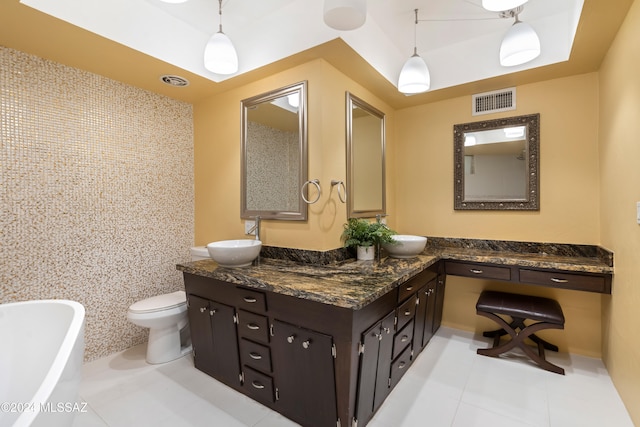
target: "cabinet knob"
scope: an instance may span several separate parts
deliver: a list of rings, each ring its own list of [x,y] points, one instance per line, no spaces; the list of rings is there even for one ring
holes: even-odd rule
[[[287,342],[289,343],[293,343],[295,339],[295,335],[289,335],[291,336],[287,337]]]
[[[305,349],[308,349],[310,347],[311,341],[309,340],[307,340],[302,343],[302,347]]]
[[[201,307],[200,310],[201,313],[204,313],[207,309],[207,307]]]
[[[389,334],[391,331],[391,329],[387,327],[384,327],[383,330],[386,334]]]
[[[213,309],[209,311],[210,316],[212,316],[218,311],[215,309]]]

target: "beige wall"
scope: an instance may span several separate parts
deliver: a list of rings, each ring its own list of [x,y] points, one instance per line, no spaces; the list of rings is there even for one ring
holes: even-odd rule
[[[340,237],[342,226],[346,221],[346,206],[339,201],[336,189],[331,189],[331,179],[346,180],[345,115],[345,92],[349,91],[387,114],[387,134],[393,135],[393,112],[389,106],[323,60],[313,61],[198,103],[194,107],[195,137],[196,243],[200,245],[216,240],[244,238],[244,224],[240,217],[240,104],[243,99],[304,80],[308,80],[308,179],[319,179],[322,187],[322,196],[318,202],[309,206],[309,221],[262,221],[261,238],[266,245],[315,250],[335,249],[341,246]],[[389,146],[394,145],[389,138]]]
[[[393,191],[396,195],[397,227],[398,232],[435,236],[562,243],[599,244],[599,207],[597,123],[598,117],[597,73],[576,76],[517,87],[517,110],[503,113],[472,117],[471,112],[471,96],[458,98],[402,110],[396,112],[397,172]],[[535,212],[453,211],[453,124],[463,123],[540,112],[540,210]],[[543,335],[557,343],[562,350],[599,357],[601,353],[601,301],[610,297],[584,292],[576,292],[521,285],[507,285],[494,282],[448,276],[443,324],[466,330],[482,330],[490,327],[490,322],[475,315],[475,303],[482,289],[489,288],[553,297],[561,303],[567,319],[565,332],[549,331]]]
[[[0,204],[2,211],[0,218],[0,303],[51,298],[76,300],[86,307],[85,358],[89,360],[125,349],[146,340],[147,331],[128,322],[125,314],[134,301],[183,288],[182,278],[174,264],[189,260],[189,249],[193,241],[193,119],[190,105],[148,92],[86,72],[13,50],[0,47]]]
[[[615,272],[612,298],[603,300],[603,329],[604,359],[610,374],[636,425],[640,425],[640,343],[638,339],[640,328],[640,262],[640,226],[636,221],[636,202],[640,201],[640,144],[638,138],[638,119],[640,115],[640,52],[640,2],[635,0],[600,70],[600,110],[599,121],[601,200],[601,224],[602,244],[615,251]]]

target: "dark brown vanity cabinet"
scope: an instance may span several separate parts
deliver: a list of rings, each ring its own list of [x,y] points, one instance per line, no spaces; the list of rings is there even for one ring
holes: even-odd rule
[[[271,343],[274,371],[277,375],[277,401],[276,406],[279,411],[291,419],[306,426],[328,426],[335,425],[338,418],[336,404],[336,392],[334,368],[334,358],[335,350],[333,340],[331,336],[274,319],[272,327],[272,338]]]
[[[188,295],[188,312],[195,363],[195,367],[225,383],[236,388],[240,383],[240,362],[238,350],[238,338],[236,330],[236,312],[234,307],[194,295]]]

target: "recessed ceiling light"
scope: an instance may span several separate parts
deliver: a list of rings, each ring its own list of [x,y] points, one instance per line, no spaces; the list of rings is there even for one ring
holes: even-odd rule
[[[184,87],[189,85],[189,81],[186,79],[182,77],[174,75],[164,75],[160,77],[160,80],[166,84],[177,87]]]

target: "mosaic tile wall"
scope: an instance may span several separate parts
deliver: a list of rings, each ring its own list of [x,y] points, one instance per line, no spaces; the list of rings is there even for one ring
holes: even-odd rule
[[[128,322],[126,315],[129,305],[143,298],[184,288],[181,276],[174,264],[189,260],[189,249],[194,239],[193,124],[192,106],[105,78],[0,46],[0,207],[0,303],[46,298],[69,299],[81,302],[86,308],[86,360],[91,360],[144,342],[147,331]]]

